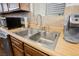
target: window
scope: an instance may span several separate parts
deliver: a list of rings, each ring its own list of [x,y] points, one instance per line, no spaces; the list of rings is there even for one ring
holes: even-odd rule
[[[65,3],[34,3],[33,6],[33,14],[35,15],[39,14],[44,15],[63,15],[64,13]]]
[[[63,15],[64,13],[65,3],[48,3],[46,7],[47,7],[46,10],[47,8],[46,12],[46,15]]]
[[[45,15],[45,9],[46,3],[34,3],[33,6],[33,11],[34,15],[39,15],[37,14]]]

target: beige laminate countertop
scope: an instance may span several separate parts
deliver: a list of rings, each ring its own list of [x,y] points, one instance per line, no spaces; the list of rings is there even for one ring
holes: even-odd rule
[[[65,55],[79,55],[79,44],[74,44],[67,42],[63,39],[64,37],[63,29],[59,28],[61,27],[57,28],[55,27],[51,30],[60,32],[60,36],[57,42],[57,44],[55,50],[51,50],[43,47],[37,43],[33,42],[29,40],[19,36],[11,32],[20,31],[20,29],[9,30],[3,29],[5,28],[0,28],[2,30],[6,32],[16,38],[22,41],[23,42],[24,42],[42,51],[50,55],[55,55],[56,56],[63,55],[67,56]],[[38,47],[38,45],[39,45],[39,46]]]

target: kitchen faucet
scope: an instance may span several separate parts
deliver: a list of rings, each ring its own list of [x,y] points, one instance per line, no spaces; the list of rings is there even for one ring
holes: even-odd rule
[[[46,30],[45,32],[46,27],[44,26],[43,25],[43,20],[41,15],[39,14],[38,14],[36,19],[37,23],[37,25],[39,25],[38,21],[40,21],[40,29],[39,29],[41,33],[42,34],[40,35],[45,37],[47,34]],[[41,19],[38,19],[39,18]]]
[[[41,30],[45,30],[45,27],[43,27],[43,22],[42,15],[40,14],[38,14],[36,20],[37,21],[37,25],[39,25]],[[40,25],[39,22],[38,21],[40,21]]]

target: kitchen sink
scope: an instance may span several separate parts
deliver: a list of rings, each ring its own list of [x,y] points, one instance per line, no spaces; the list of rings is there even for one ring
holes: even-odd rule
[[[23,37],[29,37],[37,33],[39,31],[36,29],[27,29],[17,32],[14,33],[16,34]]]
[[[29,38],[29,40],[36,42],[45,47],[50,49],[54,49],[55,47],[60,34],[59,32],[48,32],[36,29],[28,29],[18,32],[16,32],[14,33],[25,38]]]
[[[35,34],[30,37],[30,41],[31,40],[39,43],[43,46],[50,49],[54,49],[56,45],[56,43],[58,39],[60,33],[56,32],[39,32]]]

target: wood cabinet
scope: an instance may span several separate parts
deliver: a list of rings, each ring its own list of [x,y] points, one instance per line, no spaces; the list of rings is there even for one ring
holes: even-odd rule
[[[16,11],[18,12],[19,11],[30,11],[30,3],[0,3],[0,13],[8,13]]]
[[[10,11],[16,11],[20,10],[25,11],[30,11],[30,4],[28,3],[8,3],[9,12]]]
[[[9,11],[13,11],[14,10],[19,9],[19,4],[17,3],[8,3],[8,5]]]
[[[20,3],[19,6],[20,4],[20,9],[23,10],[30,11],[30,3]]]
[[[3,48],[2,39],[1,37],[0,40],[0,48]]]
[[[24,51],[14,44],[12,42],[13,54],[15,56],[24,56]]]
[[[28,56],[49,56],[49,55],[33,47],[32,46],[27,44],[23,42],[18,39],[14,38],[15,37],[10,36],[12,47],[13,55],[16,56],[25,56],[23,55]]]
[[[11,36],[10,35],[12,47],[13,55],[16,56],[23,56],[24,54],[23,42],[22,42],[19,40]]]
[[[25,44],[24,45],[24,50],[26,57],[27,55],[34,56],[47,56],[47,54],[34,48],[29,45]]]

